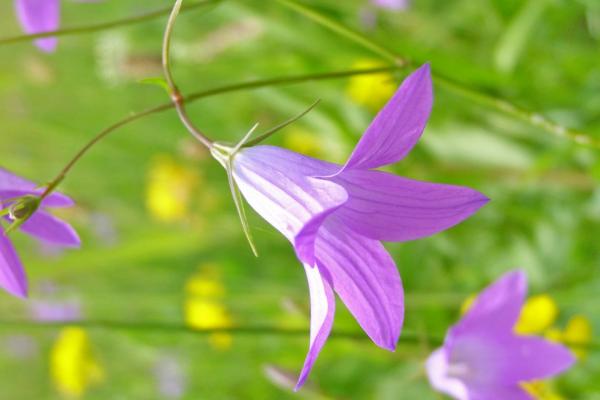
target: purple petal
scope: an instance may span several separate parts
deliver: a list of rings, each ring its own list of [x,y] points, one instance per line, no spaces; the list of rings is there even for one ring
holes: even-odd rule
[[[274,147],[264,146],[257,146],[242,150],[235,156],[233,172],[234,178],[241,192],[252,208],[294,244],[299,233],[304,231],[296,250],[300,259],[314,266],[314,257],[309,257],[318,227],[329,214],[346,202],[347,194],[343,187],[332,182],[307,176],[308,169],[302,163],[313,165],[316,160]],[[295,156],[289,158],[290,153]]]
[[[74,229],[67,223],[43,211],[37,211],[26,221],[19,228],[26,233],[46,242],[65,247],[79,247],[80,243],[79,237]]]
[[[525,337],[520,337],[507,330],[499,330],[491,325],[486,331],[481,330],[459,333],[451,331],[449,340],[444,344],[444,348],[448,355],[447,359],[450,366],[447,370],[447,376],[460,380],[468,387],[470,397],[476,398],[471,392],[478,393],[484,398],[483,393],[496,393],[502,388],[519,393],[523,391],[518,387],[521,382],[544,379],[551,377],[569,368],[574,363],[574,358],[568,350],[560,345],[551,343],[541,338]]]
[[[404,307],[403,290],[399,273],[393,260],[380,242],[363,237],[340,225],[334,225],[330,220],[320,228],[315,245],[317,264],[331,275],[332,286],[369,337],[379,346],[389,350],[395,349],[403,322]]]
[[[484,195],[470,188],[416,181],[379,171],[361,170],[349,170],[331,179],[345,188],[349,196],[348,202],[335,213],[335,218],[339,218],[344,224],[362,235],[374,239],[386,241],[405,241],[426,237],[454,226],[469,217],[489,200]]]
[[[470,400],[467,386],[460,380],[448,375],[448,355],[445,348],[440,348],[431,354],[426,363],[426,371],[432,387],[441,392],[449,395],[458,400]]]
[[[509,387],[503,386],[494,386],[490,387],[474,388],[469,391],[469,396],[468,400],[488,400],[492,399],[521,400],[534,400],[534,397],[528,394],[524,389],[519,386],[513,386]]]
[[[15,250],[7,236],[0,229],[0,286],[15,296],[23,298],[27,296],[28,286],[23,266]]]
[[[409,0],[371,0],[372,4],[378,7],[396,11],[403,10],[407,9],[408,8],[410,4]]]
[[[15,5],[18,18],[24,30],[28,34],[33,34],[57,30],[60,22],[60,0],[15,0]],[[46,52],[51,52],[55,50],[57,43],[57,39],[52,37],[47,38],[41,38],[35,40],[36,45],[42,50]]]
[[[575,363],[575,358],[571,352],[565,347],[559,344],[550,342],[541,338],[535,337],[525,337],[513,336],[505,345],[505,357],[501,366],[502,371],[501,380],[503,384],[515,384],[519,382],[546,379],[558,374],[570,368]]]
[[[470,309],[463,318],[453,329],[456,331],[472,331],[480,329],[486,332],[498,331],[499,332],[512,332],[513,327],[518,319],[520,314],[527,290],[527,278],[525,273],[520,270],[515,270],[507,273],[479,294]]]
[[[304,268],[306,273],[309,287],[311,302],[310,346],[304,365],[297,382],[295,389],[296,391],[304,384],[317,357],[329,335],[332,327],[335,309],[335,298],[329,282],[329,278],[321,273],[319,268],[304,264]]]
[[[4,169],[0,168],[0,202],[2,199],[15,198],[30,194],[42,195],[44,189],[38,187],[35,183],[20,177]],[[49,207],[68,207],[73,205],[74,203],[70,198],[60,193],[54,192],[47,197],[42,203],[42,206]]]
[[[45,198],[41,203],[41,207],[58,208],[70,207],[75,204],[73,200],[69,197],[65,195],[60,193],[54,192]],[[22,190],[6,191],[0,192],[0,202],[3,199],[11,199],[20,197],[28,195],[41,195],[45,189],[37,189],[35,190]]]
[[[431,112],[433,100],[433,91],[429,65],[425,64],[405,79],[400,87],[392,98],[378,114],[366,131],[343,168],[338,173],[351,169],[371,169],[394,163],[402,159],[410,152],[421,136]]]
[[[18,176],[4,169],[0,168],[0,192],[17,191],[30,191],[35,189],[36,185],[32,182]]]

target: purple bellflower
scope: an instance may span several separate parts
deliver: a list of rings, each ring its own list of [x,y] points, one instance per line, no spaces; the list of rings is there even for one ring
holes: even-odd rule
[[[1,220],[42,241],[54,245],[64,247],[78,247],[81,241],[74,229],[68,224],[54,217],[45,210],[46,207],[68,207],[74,204],[70,198],[58,193],[51,194],[40,202],[38,197],[42,190],[36,189],[36,185],[5,170],[0,169],[0,215],[4,216]],[[0,229],[0,286],[10,293],[19,297],[26,297],[28,288],[24,268],[17,254],[4,229]]]
[[[310,348],[297,384],[297,389],[303,384],[331,330],[335,305],[334,291],[340,297],[366,333],[378,346],[390,350],[395,349],[403,322],[404,307],[402,283],[396,265],[380,241],[405,241],[425,237],[453,226],[471,215],[488,201],[485,196],[469,188],[416,181],[372,169],[397,162],[409,153],[422,134],[432,107],[433,96],[429,65],[424,65],[406,79],[393,97],[372,122],[344,166],[334,164],[301,155],[281,148],[264,145],[244,148],[245,139],[234,148],[218,145],[211,150],[213,155],[228,171],[235,199],[239,200],[238,188],[253,209],[285,236],[292,244],[306,272],[311,299]],[[243,211],[236,201],[244,225]]]
[[[426,367],[431,385],[436,389],[449,395],[458,400],[491,400],[500,399],[521,400],[534,399],[520,386],[524,382],[549,378],[567,369],[574,363],[575,359],[569,350],[563,346],[537,337],[518,335],[514,333],[514,327],[520,315],[527,289],[527,279],[524,272],[517,270],[506,274],[482,292],[462,319],[448,331],[443,347],[437,350],[429,357]]]
[[[60,25],[60,0],[15,0],[15,8],[18,20],[26,34],[34,34],[58,30]],[[35,42],[36,46],[43,51],[49,53],[55,51],[58,41],[55,37],[36,38]],[[101,0],[76,0],[79,2],[95,2]]]
[[[60,23],[60,0],[15,0],[15,6],[18,19],[22,26],[24,31],[28,34],[33,34],[57,30]],[[44,52],[52,52],[56,49],[57,43],[57,39],[52,36],[47,38],[40,38],[35,40],[35,44]]]

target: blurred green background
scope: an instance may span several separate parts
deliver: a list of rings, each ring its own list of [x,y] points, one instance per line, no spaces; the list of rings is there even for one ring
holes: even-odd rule
[[[4,321],[47,318],[48,309],[90,321],[169,324],[209,327],[213,324],[308,329],[308,294],[304,274],[287,240],[251,211],[250,221],[260,256],[254,259],[243,235],[222,168],[188,136],[173,111],[146,117],[115,132],[90,152],[60,186],[78,202],[76,207],[59,213],[76,227],[85,242],[81,250],[60,253],[18,234],[13,237],[30,274],[31,296],[27,302],[0,295],[0,398],[11,400],[76,397],[78,390],[85,399],[439,399],[427,383],[422,366],[434,343],[458,317],[461,303],[507,270],[520,266],[530,275],[530,293],[548,295],[557,306],[557,315],[545,332],[563,330],[577,314],[591,323],[593,332],[600,332],[600,308],[595,297],[600,290],[600,189],[600,160],[598,150],[582,147],[439,88],[432,116],[421,142],[393,171],[410,178],[471,186],[490,196],[492,202],[462,225],[424,240],[386,245],[400,269],[407,294],[405,331],[412,334],[394,354],[381,350],[365,339],[332,339],[326,344],[306,388],[295,394],[287,387],[302,366],[309,335],[196,335],[177,330],[90,328],[84,330],[8,325]],[[312,0],[305,3],[417,62],[430,61],[435,71],[469,87],[498,96],[600,140],[600,3],[595,0],[414,0],[406,10],[396,12],[374,8],[365,0],[338,1]],[[0,46],[0,92],[1,166],[40,183],[49,181],[88,139],[104,128],[133,112],[169,101],[160,88],[139,84],[141,79],[160,75],[160,47],[165,17],[144,23],[90,34],[61,37],[57,52],[48,56],[27,43]],[[375,55],[270,1],[230,1],[209,9],[187,12],[178,19],[173,44],[174,75],[183,93],[254,79],[342,70],[380,62]],[[404,79],[405,71],[358,80],[340,79],[238,92],[207,98],[189,105],[191,118],[213,139],[236,141],[257,121],[263,130],[303,110],[317,98],[322,103],[305,118],[271,138],[269,142],[332,161],[343,162],[374,115],[378,96]],[[167,0],[109,0],[96,3],[63,2],[63,27],[107,21],[171,5]],[[567,373],[548,385],[557,399],[600,399],[600,352],[590,351]],[[0,37],[19,35],[11,1],[0,3]],[[340,303],[333,332],[360,332],[359,327]],[[56,382],[66,375],[84,386],[70,391]],[[67,361],[80,350],[84,356],[78,361]]]

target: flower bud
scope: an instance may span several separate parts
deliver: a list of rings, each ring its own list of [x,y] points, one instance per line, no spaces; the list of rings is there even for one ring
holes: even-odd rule
[[[9,218],[14,222],[5,230],[6,234],[15,229],[30,218],[37,210],[40,206],[41,200],[38,196],[31,195],[27,195],[17,199],[9,208],[8,211]]]

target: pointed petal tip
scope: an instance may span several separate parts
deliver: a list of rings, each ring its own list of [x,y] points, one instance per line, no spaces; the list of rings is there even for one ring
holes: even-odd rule
[[[50,54],[55,52],[57,47],[58,43],[57,39],[53,38],[41,38],[43,39],[39,39],[35,40],[35,44],[38,49],[45,53]]]
[[[27,283],[25,282],[20,282],[17,286],[5,287],[6,291],[13,296],[24,300],[28,298],[28,290]]]

